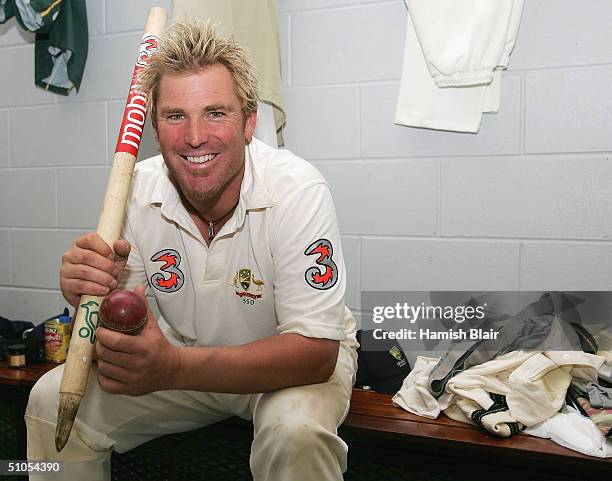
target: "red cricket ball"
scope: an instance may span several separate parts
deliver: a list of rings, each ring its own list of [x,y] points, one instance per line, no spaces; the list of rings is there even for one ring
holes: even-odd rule
[[[145,302],[137,295],[133,292],[128,290],[114,290],[101,303],[99,314],[102,327],[132,335],[138,334],[144,327],[147,321],[147,307]]]

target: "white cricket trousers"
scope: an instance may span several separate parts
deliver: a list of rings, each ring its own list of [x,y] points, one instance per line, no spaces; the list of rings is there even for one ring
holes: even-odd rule
[[[113,450],[122,453],[150,440],[165,434],[182,432],[209,425],[234,415],[253,421],[254,433],[250,459],[250,467],[255,481],[312,481],[341,480],[346,467],[348,447],[336,433],[348,411],[356,363],[356,354],[341,344],[338,360],[334,373],[328,382],[285,389],[265,394],[220,394],[191,391],[161,391],[137,397],[109,394],[101,390],[97,381],[95,362],[89,377],[86,395],[82,401],[69,440],[60,454],[56,452],[54,442],[60,386],[64,366],[59,366],[45,374],[32,389],[26,411],[28,461],[58,460],[63,462],[63,472],[53,475],[36,474],[35,481],[55,480],[70,481],[107,481],[111,479],[110,459]]]

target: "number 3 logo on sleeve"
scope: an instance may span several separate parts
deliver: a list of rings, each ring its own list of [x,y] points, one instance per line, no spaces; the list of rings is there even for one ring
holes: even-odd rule
[[[184,274],[178,267],[181,261],[181,256],[176,250],[170,249],[165,249],[158,252],[151,257],[151,261],[156,262],[163,262],[163,265],[159,267],[160,272],[155,273],[151,277],[151,285],[158,290],[163,292],[170,293],[178,291],[184,285]]]
[[[338,277],[338,267],[332,259],[333,253],[333,248],[331,242],[326,239],[319,239],[312,243],[303,253],[308,256],[315,255],[320,256],[314,261],[317,265],[306,270],[305,275],[306,282],[312,287],[319,290],[326,290],[332,287],[336,284]]]

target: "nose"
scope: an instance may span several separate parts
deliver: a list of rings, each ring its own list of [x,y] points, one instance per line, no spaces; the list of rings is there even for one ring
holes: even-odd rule
[[[205,125],[205,123],[199,119],[190,119],[186,125],[184,136],[184,140],[186,144],[193,148],[197,148],[204,144],[208,141],[208,130]]]

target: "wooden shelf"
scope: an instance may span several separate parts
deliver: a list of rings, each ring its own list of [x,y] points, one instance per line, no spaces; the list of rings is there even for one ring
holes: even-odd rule
[[[28,365],[21,368],[12,368],[8,366],[8,360],[0,360],[0,385],[6,385],[25,386],[32,387],[41,376],[58,365],[54,363],[45,363]]]
[[[520,457],[524,459],[528,457],[542,459],[547,458],[551,460],[567,462],[572,464],[581,463],[608,465],[612,468],[612,459],[587,456],[559,445],[550,440],[521,434],[506,438],[498,438],[484,433],[473,426],[453,420],[442,414],[434,420],[410,413],[392,403],[392,396],[361,389],[353,389],[350,411],[345,422],[346,426],[377,432],[386,433],[399,436],[405,440],[430,445],[455,445],[485,453],[501,454]]]

